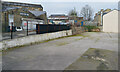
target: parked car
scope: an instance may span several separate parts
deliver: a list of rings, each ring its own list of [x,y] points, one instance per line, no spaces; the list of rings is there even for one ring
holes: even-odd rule
[[[16,27],[16,31],[23,31],[23,28],[21,27]]]

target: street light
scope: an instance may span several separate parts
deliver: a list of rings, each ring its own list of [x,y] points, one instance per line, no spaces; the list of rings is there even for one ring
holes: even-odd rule
[[[24,8],[25,13],[26,17],[28,17],[27,10],[27,8]],[[27,37],[29,35],[28,32],[28,20],[26,20],[27,24]]]
[[[11,32],[11,39],[13,39],[13,22],[11,22],[10,30]]]
[[[7,17],[6,19],[7,15],[7,13],[5,11],[5,33],[7,30],[6,31],[7,28],[7,24],[6,26],[7,23],[7,19],[6,21]]]
[[[14,30],[13,26],[13,22],[11,22],[10,30],[11,32],[11,39],[13,39],[13,28]],[[14,14],[12,10],[12,16]],[[13,16],[13,18],[14,18],[14,17]]]
[[[27,21],[27,37],[28,35],[28,19]]]
[[[103,12],[101,10],[101,27],[103,24]]]

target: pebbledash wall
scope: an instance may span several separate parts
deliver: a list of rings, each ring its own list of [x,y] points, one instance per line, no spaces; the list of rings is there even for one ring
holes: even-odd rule
[[[41,42],[47,40],[53,39],[61,37],[68,36],[72,35],[72,30],[65,30],[67,31],[62,31],[50,33],[43,34],[35,35],[28,36],[14,39],[10,40],[7,40],[0,42],[0,48],[1,50],[4,49],[10,48],[18,46],[26,45],[37,42]]]

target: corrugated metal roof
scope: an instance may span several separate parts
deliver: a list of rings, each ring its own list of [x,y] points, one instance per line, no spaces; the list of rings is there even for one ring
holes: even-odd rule
[[[61,16],[65,16],[65,14],[52,14],[51,17]]]
[[[45,11],[32,11],[30,10],[28,11],[37,17],[46,13]]]
[[[33,7],[37,7],[44,8],[40,5],[42,4],[35,4],[25,3],[17,2],[13,2],[3,1],[2,4],[4,5],[8,5],[6,6],[11,5],[20,6]]]
[[[7,11],[17,9],[22,8],[20,7],[2,7],[2,11]]]
[[[69,19],[67,18],[69,17],[64,14],[52,14],[51,17],[50,15],[48,19]]]
[[[68,19],[68,17],[50,17],[47,19]]]

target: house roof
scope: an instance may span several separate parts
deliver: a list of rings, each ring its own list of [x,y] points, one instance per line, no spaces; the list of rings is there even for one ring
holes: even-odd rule
[[[120,12],[119,10],[115,9],[113,10],[112,10],[106,14],[104,15],[102,16],[104,16],[114,11],[116,11]]]
[[[46,13],[45,11],[32,11],[30,10],[28,11],[37,17]]]
[[[71,20],[75,20],[73,19],[80,20],[84,18],[82,17],[77,17],[69,16],[70,21]]]
[[[65,14],[53,14],[49,17],[56,17],[61,16],[65,16]]]
[[[48,19],[69,19],[67,18],[69,17],[64,14],[52,14],[51,17],[50,15]]]
[[[32,7],[37,7],[44,8],[40,5],[42,4],[36,4],[24,3],[18,2],[14,2],[2,1],[2,5],[6,5],[9,6],[10,5],[19,6]]]
[[[20,9],[22,7],[10,7],[4,6],[6,7],[2,7],[2,12],[12,10],[16,9]]]
[[[50,17],[47,19],[68,19],[68,17]]]

